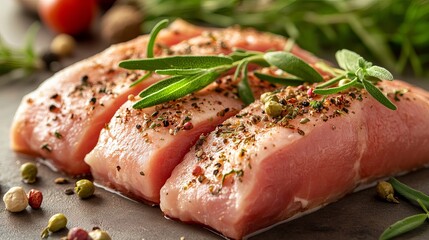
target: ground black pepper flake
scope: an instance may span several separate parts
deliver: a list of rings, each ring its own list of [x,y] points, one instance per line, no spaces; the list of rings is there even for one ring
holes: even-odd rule
[[[74,194],[74,190],[72,188],[68,188],[64,190],[64,193],[67,195],[73,195]]]
[[[186,130],[191,130],[193,128],[193,124],[191,122],[187,122],[183,125],[183,129]]]
[[[86,75],[84,75],[83,77],[82,75],[81,82],[83,86],[87,86],[88,84],[89,77]]]
[[[121,167],[120,166],[116,166],[117,171],[119,172],[121,169]]]
[[[49,111],[51,112],[55,112],[58,108],[58,107],[52,104],[49,106]]]
[[[44,150],[48,152],[52,152],[52,149],[50,145],[46,143],[42,145],[41,148],[43,150]]]
[[[62,139],[62,135],[57,131],[55,131],[54,134],[57,139]]]
[[[59,95],[56,93],[54,94],[49,98],[54,99],[58,98]]]
[[[306,133],[302,130],[298,128],[297,130],[299,135],[300,134],[302,136],[306,135],[304,134]]]
[[[90,99],[90,103],[93,105],[95,105],[96,101],[96,99],[97,98],[93,97]]]
[[[139,174],[142,176],[145,176],[145,173],[142,171],[141,170]]]

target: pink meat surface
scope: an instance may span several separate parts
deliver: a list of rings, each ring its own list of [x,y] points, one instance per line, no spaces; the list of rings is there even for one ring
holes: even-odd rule
[[[240,239],[256,231],[272,226],[300,213],[320,207],[337,200],[361,185],[366,184],[381,178],[420,168],[429,163],[429,129],[429,93],[400,81],[384,82],[379,85],[398,107],[396,111],[389,110],[371,97],[365,90],[352,90],[347,93],[330,95],[323,102],[321,96],[307,96],[308,86],[295,88],[289,87],[276,94],[285,109],[279,117],[268,116],[263,110],[263,103],[257,101],[220,125],[202,141],[195,145],[176,168],[161,190],[161,208],[166,216],[186,222],[198,223],[209,227],[230,238]],[[312,101],[319,101],[321,108],[315,108]]]
[[[24,97],[16,113],[11,130],[11,146],[13,150],[27,154],[42,157],[52,162],[57,168],[66,173],[73,175],[85,174],[89,173],[89,167],[84,161],[85,155],[92,150],[98,140],[99,132],[111,118],[118,108],[126,101],[129,94],[136,94],[150,84],[161,78],[155,75],[136,87],[130,88],[130,84],[142,75],[142,71],[129,71],[118,67],[118,63],[122,60],[133,58],[143,58],[146,54],[146,46],[150,36],[146,35],[125,43],[112,46],[103,52],[73,65],[59,72],[39,86],[39,88]],[[162,50],[183,40],[199,35],[203,29],[179,20],[171,24],[169,28],[162,31],[157,38],[156,53],[161,54]]]
[[[92,174],[96,182],[100,184],[116,190],[135,199],[158,204],[160,195],[159,191],[172,171],[190,149],[198,140],[201,134],[210,132],[220,123],[240,110],[243,104],[237,97],[236,83],[231,81],[232,76],[224,76],[206,89],[184,98],[154,107],[141,110],[132,109],[135,99],[129,101],[120,108],[109,124],[101,133],[100,138],[95,148],[86,156],[85,161],[90,165]],[[286,42],[284,38],[268,34],[263,34],[250,29],[245,29],[229,28],[231,29],[208,31],[199,36],[188,40],[174,46],[170,50],[171,55],[191,54],[206,55],[227,54],[236,48],[262,51],[283,49]],[[274,86],[250,76],[251,85],[255,95],[258,96],[266,91],[273,90]],[[296,47],[293,52],[314,64],[318,59]]]

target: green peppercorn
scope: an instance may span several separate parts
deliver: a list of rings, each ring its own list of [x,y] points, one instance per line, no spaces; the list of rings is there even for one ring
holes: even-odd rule
[[[394,197],[394,191],[393,186],[389,183],[385,181],[382,181],[378,183],[376,187],[377,195],[381,198],[389,202],[398,203],[400,202]]]
[[[283,110],[283,105],[277,102],[273,101],[269,101],[265,103],[264,108],[265,112],[270,116],[274,118],[275,117],[280,116]]]
[[[107,232],[105,231],[99,230],[101,229],[98,229],[94,230],[90,232],[89,233],[90,238],[93,240],[111,240],[111,238]]]
[[[81,198],[83,199],[91,197],[94,193],[95,189],[94,184],[90,181],[86,179],[82,179],[82,180],[77,181],[74,189],[75,193]]]
[[[272,101],[279,102],[278,96],[271,92],[267,92],[263,94],[262,94],[260,98],[261,102],[265,104],[267,102]]]
[[[42,238],[46,238],[48,237],[50,232],[56,232],[66,227],[67,223],[67,219],[64,214],[60,213],[53,215],[49,220],[48,222],[48,226],[43,230],[41,236]]]
[[[37,166],[33,163],[30,162],[22,164],[20,168],[21,176],[24,182],[29,183],[33,183],[36,181],[38,170]]]

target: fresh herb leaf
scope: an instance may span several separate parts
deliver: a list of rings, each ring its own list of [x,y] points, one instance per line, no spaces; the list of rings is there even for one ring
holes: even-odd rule
[[[120,67],[133,70],[147,70],[151,71],[169,69],[176,69],[209,68],[216,67],[224,65],[230,65],[234,62],[230,57],[214,56],[173,56],[171,57],[151,58],[147,59],[131,60],[126,60],[119,63]]]
[[[160,84],[153,85],[140,93],[142,99],[132,106],[135,108],[140,109],[152,106],[172,100],[177,99],[199,90],[205,87],[209,84],[213,82],[219,75],[216,71],[208,71],[201,74],[194,75],[190,76],[179,76],[170,78],[165,80]]]
[[[40,27],[40,26],[37,22],[32,24],[26,33],[25,40],[25,46],[21,49],[14,49],[10,47],[0,38],[0,75],[6,74],[11,72],[15,70],[21,69],[28,73],[40,68],[39,58],[34,50],[34,44],[36,35]]]
[[[346,49],[343,49],[336,52],[335,57],[337,61],[337,62],[342,69],[353,72],[357,71],[359,68],[359,60],[364,58],[361,57],[361,56],[356,53]]]
[[[155,70],[156,73],[162,75],[191,75],[196,74],[200,72],[204,71],[204,69],[198,68],[193,68],[191,69],[165,69]]]
[[[314,93],[323,95],[334,94],[345,90],[351,87],[356,85],[357,79],[351,81],[350,82],[345,84],[341,86],[325,89],[319,89],[317,88],[313,90]]]
[[[396,222],[387,228],[381,235],[379,239],[380,240],[385,240],[393,238],[402,234],[410,231],[420,226],[425,222],[428,217],[426,213],[420,213],[422,214],[418,214],[411,216],[407,217],[401,220]]]
[[[150,36],[147,47],[147,58],[153,58],[154,56],[154,46],[156,38],[160,31],[168,26],[169,21],[166,19],[164,19],[157,23],[150,33]]]
[[[429,208],[429,196],[420,191],[419,191],[408,186],[399,181],[395,178],[391,178],[388,182],[390,182],[396,192],[410,201],[417,203],[418,199],[428,208]]]
[[[290,53],[281,51],[277,51],[275,52],[269,52],[264,54],[264,59],[269,63],[273,65],[286,72],[296,76],[301,79],[311,83],[318,82],[323,82],[323,77],[313,68],[301,59]]]
[[[372,63],[367,61],[357,54],[347,49],[336,51],[336,58],[339,66],[347,71],[330,80],[317,86],[314,92],[318,94],[326,95],[345,90],[348,88],[357,87],[364,87],[372,97],[391,110],[396,110],[397,108],[372,82],[376,82],[384,80],[393,80],[392,74],[387,70],[381,67],[372,65]],[[345,85],[326,89],[325,88],[338,83],[343,79],[348,79],[354,79]]]
[[[169,21],[166,19],[157,23],[150,33],[150,37],[147,45],[146,56],[148,58],[153,58],[154,56],[154,46],[156,38],[159,33],[162,29],[167,27]],[[148,78],[152,75],[152,71],[150,71],[148,72],[133,83],[129,86],[132,87],[133,87],[144,81],[144,80]]]
[[[260,79],[274,84],[279,84],[289,86],[298,86],[306,82],[302,80],[297,78],[289,78],[265,74],[258,72],[254,72],[254,75]]]
[[[363,85],[370,95],[373,97],[382,104],[388,108],[392,110],[396,110],[397,108],[381,91],[380,89],[379,89],[370,82],[366,80],[363,80]]]
[[[387,69],[377,66],[372,66],[368,68],[367,67],[366,72],[369,76],[374,77],[381,80],[393,80],[393,76]]]
[[[246,104],[244,105],[248,105],[255,101],[252,90],[251,89],[248,80],[248,67],[247,69],[248,62],[246,61],[244,61],[241,67],[241,79],[237,87],[238,87],[238,92],[240,99]]]

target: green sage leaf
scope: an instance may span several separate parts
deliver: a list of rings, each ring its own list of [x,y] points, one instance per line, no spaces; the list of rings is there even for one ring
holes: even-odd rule
[[[427,217],[428,217],[426,213],[423,213],[411,216],[410,216],[396,222],[387,228],[381,235],[379,239],[380,240],[385,240],[390,239],[397,236],[415,229],[420,226],[426,221]]]
[[[367,75],[377,78],[381,80],[393,80],[393,76],[387,69],[377,66],[372,66],[366,69],[366,71]]]
[[[345,49],[343,49],[336,52],[335,57],[339,66],[343,69],[348,71],[355,72],[358,68],[359,70],[359,59],[362,59],[362,57],[358,54],[352,51]]]
[[[429,196],[420,191],[419,191],[408,186],[404,184],[395,178],[391,178],[388,182],[392,184],[393,187],[396,192],[410,201],[417,203],[419,199],[428,209],[429,207]]]
[[[151,31],[150,33],[150,37],[147,46],[147,58],[153,58],[154,54],[154,48],[155,40],[158,34],[162,29],[167,27],[169,22],[167,19],[164,19],[157,23]]]
[[[133,108],[140,109],[149,107],[166,102],[172,100],[178,99],[187,95],[188,94],[195,92],[205,87],[214,81],[219,75],[219,73],[212,71],[208,71],[203,73],[195,75],[189,76],[178,76],[166,79],[151,86],[140,93],[142,99],[132,106]]]
[[[119,63],[119,66],[123,68],[134,70],[140,69],[141,70],[147,70],[151,71],[169,69],[184,69],[207,68],[211,68],[220,66],[225,65],[230,65],[234,62],[230,57],[214,56],[173,56],[171,57],[153,58],[134,60],[126,60]]]
[[[252,91],[249,84],[248,79],[248,67],[247,69],[248,62],[244,61],[241,67],[241,79],[237,86],[238,88],[238,94],[240,98],[245,104],[246,105],[248,105],[255,101],[255,99]]]
[[[158,70],[154,71],[158,74],[163,75],[190,75],[197,74],[201,72],[206,71],[200,68],[193,68],[191,69],[168,69]]]
[[[305,81],[302,80],[297,78],[289,78],[265,74],[258,72],[254,72],[254,75],[260,79],[274,84],[279,84],[287,86],[298,86],[304,83]]]
[[[370,82],[366,80],[363,80],[362,83],[364,87],[372,97],[373,97],[382,104],[388,108],[392,110],[396,110],[397,108],[379,89]]]
[[[312,83],[317,82],[323,82],[323,77],[313,68],[301,59],[290,53],[281,51],[275,52],[269,52],[264,54],[264,59],[269,63],[277,67],[282,70],[291,74],[301,79]]]
[[[313,90],[314,93],[323,95],[334,94],[345,90],[356,85],[357,81],[357,79],[355,79],[351,81],[350,82],[345,84],[341,86],[325,89],[323,89],[317,88]]]

